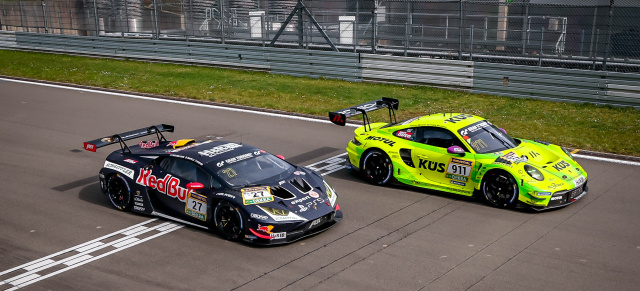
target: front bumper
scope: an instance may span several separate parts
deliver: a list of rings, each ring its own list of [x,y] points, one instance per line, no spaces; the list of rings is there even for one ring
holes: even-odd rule
[[[587,193],[589,189],[586,182],[579,187],[573,189],[555,192],[551,197],[549,202],[547,206],[542,207],[538,206],[531,206],[535,210],[540,211],[563,207],[571,204],[579,200],[584,197]]]
[[[253,231],[249,231],[246,233],[244,241],[254,244],[261,245],[277,245],[290,243],[325,231],[339,222],[343,219],[343,213],[339,209],[316,219],[308,221],[291,231],[286,232],[286,238],[280,239],[267,239],[256,236]],[[324,222],[318,225],[313,225],[317,220],[324,221]]]

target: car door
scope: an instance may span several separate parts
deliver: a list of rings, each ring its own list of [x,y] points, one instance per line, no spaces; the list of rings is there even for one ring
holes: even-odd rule
[[[447,129],[438,127],[420,127],[415,130],[415,134],[414,141],[415,147],[412,152],[412,158],[413,162],[421,176],[427,181],[438,186],[448,188],[452,188],[465,191],[472,191],[473,187],[470,178],[473,175],[475,159],[466,146],[457,136]],[[459,146],[467,152],[464,155],[447,153],[447,149],[452,146]]]
[[[210,217],[210,204],[208,200],[213,187],[220,187],[220,184],[199,165],[191,161],[176,157],[168,157],[159,162],[160,173],[164,187],[159,184],[155,189],[158,198],[171,213],[173,215],[192,220],[194,219],[205,221]],[[198,182],[203,184],[205,188],[192,192],[188,192],[187,185],[192,182]]]

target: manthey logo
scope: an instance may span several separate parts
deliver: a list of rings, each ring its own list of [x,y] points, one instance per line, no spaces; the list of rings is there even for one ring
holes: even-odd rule
[[[140,171],[136,183],[145,186],[155,189],[159,192],[174,198],[176,198],[183,202],[185,202],[187,198],[189,190],[180,186],[180,180],[170,174],[166,174],[164,178],[159,178],[152,174],[151,175],[151,170],[140,169]]]

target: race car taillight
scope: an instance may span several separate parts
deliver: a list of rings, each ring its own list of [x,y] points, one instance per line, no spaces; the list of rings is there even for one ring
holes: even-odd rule
[[[356,137],[354,137],[351,142],[355,144],[356,146],[360,146],[361,144],[362,143],[358,141]]]

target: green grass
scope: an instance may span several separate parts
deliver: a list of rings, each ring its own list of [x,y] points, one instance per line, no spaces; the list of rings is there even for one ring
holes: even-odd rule
[[[563,103],[473,94],[427,87],[358,83],[334,80],[301,78],[263,73],[194,66],[116,60],[16,51],[0,50],[0,74],[10,76],[69,83],[138,92],[243,105],[316,115],[326,117],[327,112],[359,104],[385,96],[400,99],[399,119],[403,119],[432,113],[453,112],[468,113],[481,116],[506,129],[513,136],[530,139],[540,139],[567,147],[620,154],[640,156],[640,110],[585,104]],[[373,114],[374,120],[386,120],[386,114]]]

